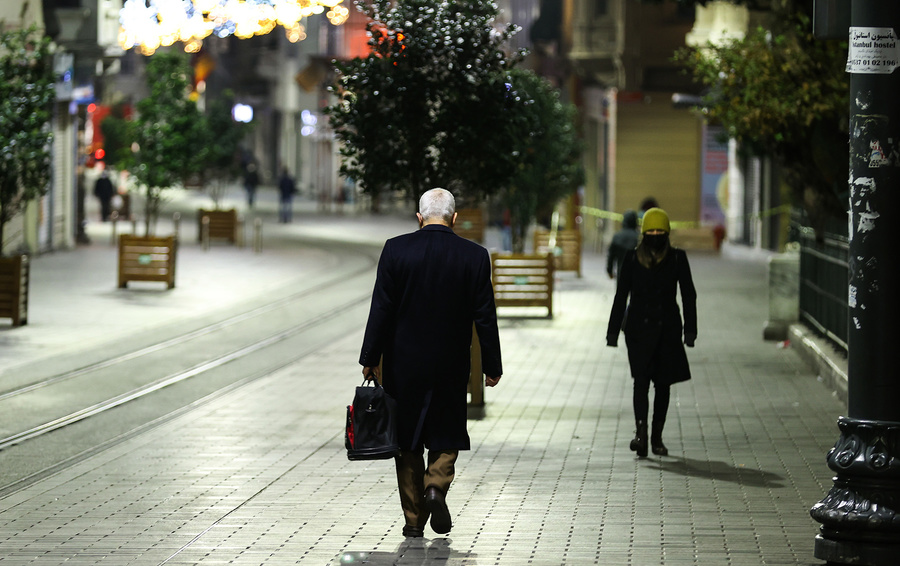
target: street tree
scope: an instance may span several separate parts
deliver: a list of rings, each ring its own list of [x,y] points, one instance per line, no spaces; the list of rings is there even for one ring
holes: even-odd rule
[[[166,189],[182,184],[193,175],[198,174],[202,168],[203,147],[207,139],[203,131],[204,123],[196,103],[189,99],[191,68],[185,56],[176,52],[157,52],[146,61],[146,79],[150,95],[136,103],[136,117],[131,126],[135,147],[127,168],[142,188],[144,198],[145,232],[152,235]]]
[[[202,118],[201,132],[205,138],[199,149],[198,159],[201,167],[201,180],[217,210],[227,184],[241,175],[239,148],[250,126],[236,121],[231,114],[235,99],[233,91],[227,90],[209,102]]]
[[[109,114],[100,122],[100,128],[103,138],[103,144],[105,152],[104,162],[107,167],[118,170],[124,170],[132,160],[133,129],[130,125],[131,113],[127,104],[121,102],[111,106]]]
[[[758,28],[749,31],[744,38],[682,50],[675,56],[705,88],[702,110],[709,122],[723,125],[728,136],[736,140],[744,151],[757,155],[770,155],[778,166],[783,179],[792,191],[795,203],[805,209],[814,228],[820,235],[830,218],[841,217],[845,211],[849,161],[847,156],[849,87],[845,69],[847,50],[846,42],[819,40],[813,36],[810,19],[804,12],[787,10],[776,13],[768,29]]]
[[[524,250],[524,234],[540,211],[549,211],[563,198],[574,192],[583,179],[581,160],[582,145],[576,129],[576,111],[573,105],[561,102],[559,91],[547,81],[529,70],[517,69],[511,71],[511,91],[518,100],[517,111],[512,130],[511,149],[519,164],[501,194],[501,201],[510,212],[513,251],[521,254]]]
[[[368,17],[370,55],[335,64],[339,75],[333,90],[339,100],[326,110],[336,135],[341,142],[341,174],[354,179],[377,207],[379,194],[397,190],[414,199],[431,187],[441,186],[463,196],[463,200],[476,201],[507,185],[518,164],[510,146],[511,120],[515,110],[508,74],[521,58],[521,54],[508,54],[503,47],[517,30],[511,25],[498,30],[494,25],[498,10],[496,4],[482,0],[375,0],[356,4]]]
[[[0,28],[0,255],[4,236],[4,228],[8,222],[22,212],[28,203],[46,194],[50,186],[51,164],[50,148],[52,139],[51,125],[52,107],[55,95],[53,65],[49,39],[42,36],[34,26],[24,29],[8,31]]]

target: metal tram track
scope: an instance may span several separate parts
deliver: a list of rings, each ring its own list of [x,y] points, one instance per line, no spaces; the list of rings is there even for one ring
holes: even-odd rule
[[[319,312],[312,313],[300,323],[290,325],[271,334],[252,339],[225,352],[217,353],[185,369],[175,371],[149,382],[54,418],[47,417],[43,422],[0,439],[0,453],[10,448],[138,400],[143,399],[172,386],[183,383],[265,350],[325,324],[370,299],[370,290],[364,293],[352,292],[350,298],[338,301]],[[342,247],[342,253],[350,252],[362,256],[366,260],[360,265],[299,291],[219,321],[124,354],[116,356],[32,383],[0,394],[0,403],[80,377],[90,379],[92,373],[109,369],[183,345],[187,341],[204,337],[214,337],[215,333],[249,320],[257,319],[270,312],[280,310],[333,288],[339,282],[345,283],[370,272],[377,259],[368,249]],[[225,393],[237,386],[248,384],[307,355],[309,350],[266,365],[265,369],[222,388]],[[214,398],[219,392],[215,391],[205,397]],[[191,403],[172,414],[195,405]],[[319,243],[324,247],[329,247],[327,243]]]
[[[158,352],[188,340],[212,334],[226,328],[282,308],[301,299],[311,296],[334,285],[336,279],[359,277],[369,271],[374,263],[374,259],[367,255],[371,262],[337,278],[327,280],[306,289],[198,329],[173,337],[122,355],[116,356],[20,387],[4,392],[0,392],[0,402],[10,398],[94,372],[98,370],[108,368]],[[0,450],[4,447],[0,440]]]
[[[164,388],[197,376],[286,340],[300,333],[315,327],[368,300],[369,294],[360,295],[300,324],[194,366],[183,371],[174,373],[124,393],[10,436],[0,439],[0,451],[28,440],[54,431],[151,394]],[[289,360],[278,365],[282,367],[295,360]],[[254,376],[257,380],[266,374]]]

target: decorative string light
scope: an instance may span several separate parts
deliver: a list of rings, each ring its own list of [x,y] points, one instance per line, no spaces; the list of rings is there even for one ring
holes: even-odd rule
[[[340,26],[349,18],[349,10],[341,4],[344,0],[126,0],[120,14],[119,45],[125,49],[139,48],[144,55],[150,55],[159,48],[181,42],[188,53],[200,51],[203,39],[213,34],[223,38],[233,34],[241,39],[271,33],[278,25],[284,29],[287,37],[292,42],[301,41],[306,38],[306,29],[300,22],[311,15],[325,13],[331,24]]]

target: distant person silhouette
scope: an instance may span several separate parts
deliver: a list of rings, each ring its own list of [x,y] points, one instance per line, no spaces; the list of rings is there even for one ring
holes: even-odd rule
[[[283,168],[279,183],[279,221],[282,223],[290,223],[292,220],[292,201],[294,196],[297,192],[296,184],[294,179],[290,174],[287,168]]]
[[[247,196],[248,207],[253,208],[255,204],[256,191],[260,181],[256,165],[251,162],[247,167],[244,179],[244,185]]]
[[[115,191],[112,183],[106,170],[104,170],[96,181],[94,188],[94,194],[99,200],[101,208],[101,220],[105,222],[109,220],[112,212],[112,201]]]
[[[638,215],[634,210],[629,210],[624,213],[621,228],[614,236],[608,250],[607,257],[607,272],[610,279],[616,277],[621,271],[621,266],[628,251],[634,250],[638,243],[640,236],[638,229]]]

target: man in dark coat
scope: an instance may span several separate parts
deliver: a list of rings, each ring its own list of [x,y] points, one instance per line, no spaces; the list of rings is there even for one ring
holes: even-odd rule
[[[421,197],[417,215],[420,227],[418,231],[387,240],[381,255],[360,360],[366,379],[379,378],[385,389],[398,403],[398,432],[401,454],[395,459],[401,503],[406,520],[403,535],[409,537],[420,537],[430,514],[432,530],[440,534],[449,533],[452,524],[445,497],[453,477],[458,451],[471,448],[467,428],[467,392],[473,324],[480,342],[485,385],[494,387],[503,375],[489,254],[482,246],[456,235],[451,229],[456,219],[455,202],[451,192],[433,188]],[[427,468],[423,459],[424,447],[428,447]]]
[[[109,220],[112,212],[112,199],[115,193],[113,185],[109,177],[108,173],[104,170],[99,178],[95,181],[94,193],[100,202],[101,206],[101,220],[105,222]]]
[[[692,378],[684,346],[693,347],[697,336],[696,294],[686,253],[669,245],[670,224],[665,212],[658,208],[652,208],[645,213],[642,225],[642,239],[637,249],[628,253],[621,267],[607,331],[607,345],[617,347],[620,329],[624,330],[630,368],[634,379],[633,402],[637,433],[629,448],[642,457],[647,456],[647,421],[649,409],[648,395],[651,381],[655,388],[653,419],[650,443],[654,454],[667,456],[668,452],[661,437],[668,409],[671,385]],[[684,311],[684,323],[675,297],[679,287]]]

